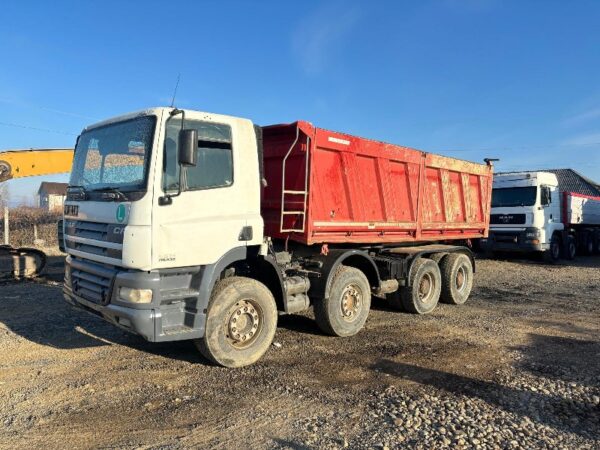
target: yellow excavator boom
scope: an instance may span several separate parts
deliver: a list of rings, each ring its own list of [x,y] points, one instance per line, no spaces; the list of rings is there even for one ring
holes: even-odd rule
[[[70,172],[74,154],[74,149],[33,149],[29,150],[12,150],[0,152],[0,182],[12,179]],[[8,277],[21,278],[27,278],[34,277],[40,274],[46,265],[46,256],[43,251],[33,248],[15,248],[8,245],[0,245],[0,279]]]
[[[35,176],[65,173],[70,172],[74,153],[74,149],[33,149],[29,150],[12,150],[0,152],[0,182],[12,179]]]

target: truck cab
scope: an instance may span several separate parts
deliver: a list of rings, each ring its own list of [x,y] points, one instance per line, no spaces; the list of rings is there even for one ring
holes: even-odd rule
[[[251,121],[235,117],[169,108],[154,108],[113,118],[85,128],[78,139],[64,212],[64,239],[67,253],[64,291],[67,301],[105,318],[152,341],[184,339],[200,337],[203,331],[203,306],[193,299],[200,290],[210,291],[214,282],[212,272],[236,258],[245,258],[249,249],[258,254],[263,243],[263,221],[260,214],[260,187],[256,132]],[[195,164],[180,164],[179,134],[182,128],[193,131],[198,144]]]
[[[554,259],[558,259],[560,252],[560,245],[558,237],[564,228],[561,218],[560,197],[557,177],[553,173],[545,172],[516,172],[495,174],[493,183],[489,238],[481,241],[483,248],[490,252],[536,252],[543,253]]]

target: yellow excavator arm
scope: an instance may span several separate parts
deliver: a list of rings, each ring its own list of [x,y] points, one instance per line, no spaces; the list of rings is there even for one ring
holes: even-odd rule
[[[71,149],[32,149],[30,150],[13,150],[0,152],[0,182],[12,179],[70,172],[75,151]],[[46,256],[43,251],[33,248],[15,248],[8,245],[0,245],[0,279],[8,277],[21,278],[28,278],[37,276],[44,268],[46,264]]]
[[[74,149],[34,149],[30,150],[13,150],[0,152],[0,182],[12,179],[35,176],[65,173],[70,172],[74,153]]]

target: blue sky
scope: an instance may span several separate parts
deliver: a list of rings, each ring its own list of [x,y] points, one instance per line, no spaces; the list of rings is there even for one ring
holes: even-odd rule
[[[499,170],[571,167],[600,182],[600,2],[459,0],[419,1],[310,1],[302,2],[260,1],[154,2],[73,1],[33,2],[4,0],[0,36],[0,149],[71,146],[82,127],[99,119],[134,110],[169,103],[178,73],[182,74],[176,101],[177,106],[246,117],[261,125],[305,119],[319,126],[476,161],[487,157],[500,157]],[[10,181],[13,202],[32,194],[41,180]]]

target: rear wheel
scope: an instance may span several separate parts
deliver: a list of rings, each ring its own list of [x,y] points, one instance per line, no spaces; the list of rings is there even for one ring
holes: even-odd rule
[[[437,264],[433,260],[425,258],[420,258],[413,262],[409,279],[409,286],[401,288],[400,294],[404,309],[410,312],[418,314],[427,314],[434,310],[438,303],[440,296],[442,283],[440,270]]]
[[[433,260],[436,264],[440,265],[442,260],[447,256],[448,256],[448,253],[434,253],[429,256],[429,259]]]
[[[473,266],[470,258],[465,253],[453,253],[444,258],[440,264],[440,268],[442,280],[442,286],[440,300],[444,303],[456,305],[464,304],[469,297],[473,284]]]
[[[583,249],[585,255],[592,255],[594,252],[594,243],[593,234],[591,233],[587,233],[587,231],[584,235]]]
[[[364,273],[358,269],[341,265],[333,277],[328,298],[315,303],[314,310],[316,321],[321,330],[329,335],[344,337],[351,336],[359,332],[364,325],[369,313],[371,301],[370,285]]]
[[[205,333],[204,338],[195,341],[197,347],[206,358],[217,364],[227,367],[242,367],[256,362],[267,350],[273,341],[277,324],[277,307],[272,294],[265,285],[253,279],[241,277],[230,277],[219,281],[214,288],[207,310]]]
[[[577,253],[577,249],[575,240],[573,236],[568,236],[567,240],[566,249],[566,256],[565,254],[566,259],[571,260],[575,259]]]

